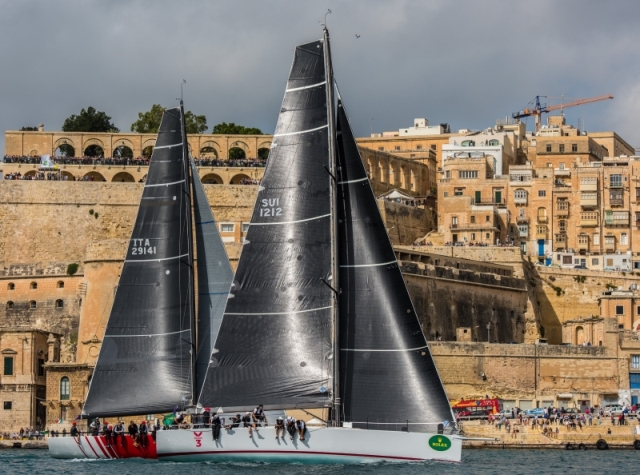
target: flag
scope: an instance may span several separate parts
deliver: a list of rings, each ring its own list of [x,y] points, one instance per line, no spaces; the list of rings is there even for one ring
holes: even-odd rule
[[[175,411],[174,413],[170,414],[164,416],[163,421],[163,425],[165,426],[169,426],[173,424],[176,415]]]
[[[43,168],[49,168],[51,165],[51,160],[50,155],[42,155],[41,158],[41,162],[40,167]]]

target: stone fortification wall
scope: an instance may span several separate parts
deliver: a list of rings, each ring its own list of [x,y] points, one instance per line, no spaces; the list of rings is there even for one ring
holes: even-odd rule
[[[536,402],[551,401],[568,408],[570,400],[559,401],[556,397],[560,394],[571,394],[573,400],[590,400],[592,404],[598,404],[606,394],[618,394],[618,388],[625,385],[626,359],[617,357],[615,348],[570,346],[522,345],[503,345],[479,343],[431,342],[430,347],[440,374],[450,399],[494,397],[517,401],[524,400]]]
[[[427,338],[432,339],[441,338],[448,341],[456,340],[456,330],[461,327],[471,329],[471,341],[486,341],[507,343],[511,341],[524,342],[526,322],[524,312],[527,306],[527,293],[524,279],[420,263],[402,261],[400,264],[410,293]]]
[[[435,224],[433,214],[427,209],[402,204],[395,202],[384,200],[378,200],[378,207],[385,222],[391,242],[395,245],[402,244],[410,244],[421,238],[427,233],[435,228]]]

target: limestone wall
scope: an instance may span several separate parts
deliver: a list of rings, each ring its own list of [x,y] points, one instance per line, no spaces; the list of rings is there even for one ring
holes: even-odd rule
[[[450,399],[491,397],[519,401],[533,401],[533,406],[544,401],[552,401],[556,404],[574,408],[572,401],[589,400],[592,405],[599,404],[605,394],[618,394],[618,387],[624,387],[624,364],[626,359],[617,357],[615,348],[595,347],[531,345],[502,345],[477,343],[431,342],[430,347],[440,374]],[[572,394],[571,399],[559,401],[557,394]]]
[[[394,245],[399,244],[410,244],[421,238],[435,227],[434,215],[427,209],[402,204],[384,200],[378,200],[378,206],[387,229],[391,241]]]

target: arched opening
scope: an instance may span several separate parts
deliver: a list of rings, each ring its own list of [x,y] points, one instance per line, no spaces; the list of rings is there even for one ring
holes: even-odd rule
[[[63,376],[60,381],[60,400],[69,400],[70,398],[70,380],[67,376]]]
[[[126,172],[119,172],[113,177],[112,182],[126,182],[131,183],[135,182],[134,178],[130,173]]]
[[[67,171],[62,171],[61,174],[61,179],[65,181],[75,181],[75,176],[71,173]]]
[[[202,159],[213,159],[218,158],[218,154],[215,148],[214,148],[210,146],[207,146],[200,149],[199,156]]]
[[[61,157],[74,157],[75,155],[75,149],[72,145],[68,144],[61,144],[55,149],[54,154],[54,156]]]
[[[204,175],[201,180],[203,184],[215,184],[219,185],[223,184],[223,180],[222,179],[219,175],[212,173],[207,173],[209,174]]]
[[[253,180],[248,176],[245,174],[238,174],[231,178],[230,183],[230,184],[234,185],[243,184],[253,184],[254,180]]]
[[[31,282],[30,287],[30,289],[36,289],[38,288],[38,284],[35,282]]]
[[[104,151],[103,149],[100,145],[94,144],[85,148],[84,152],[84,156],[98,158],[104,157]]]
[[[131,148],[125,145],[119,145],[113,152],[113,157],[116,158],[133,158],[133,152]]]
[[[583,327],[581,326],[577,326],[576,329],[576,344],[578,345],[582,345],[585,341],[585,332]]]
[[[495,139],[492,139],[487,142],[488,147],[489,146],[498,146],[500,144],[499,140]]]
[[[92,171],[91,171],[84,176],[84,180],[87,181],[102,182],[106,182],[106,180],[103,175],[98,172]]]
[[[29,308],[31,309],[35,309],[37,308],[37,304],[36,301],[30,301],[29,304]]]
[[[29,171],[24,173],[23,176],[26,177],[35,177],[37,174],[36,170],[31,170]]]
[[[58,281],[57,284],[57,288],[64,288],[65,285],[63,281]]]
[[[6,309],[13,309],[14,307],[14,302],[12,301],[7,301],[6,305]]]
[[[150,145],[143,148],[142,153],[143,157],[148,158],[150,158],[153,152],[154,146]]]
[[[57,308],[62,308],[64,307],[64,303],[63,300],[59,299],[57,301],[56,299],[55,306]]]
[[[263,160],[267,160],[269,155],[270,149],[268,148],[262,147],[264,148],[259,148],[257,153],[258,157],[258,159]]]
[[[233,148],[229,149],[228,155],[229,159],[236,160],[243,159],[247,158],[246,157],[245,151],[241,148],[237,147],[231,147]]]
[[[13,282],[9,282],[11,283],[8,283],[8,287],[7,287],[9,291],[15,290],[15,284]]]

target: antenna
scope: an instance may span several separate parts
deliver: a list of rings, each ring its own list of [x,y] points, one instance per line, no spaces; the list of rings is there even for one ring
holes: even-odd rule
[[[322,23],[322,25],[324,28],[325,30],[327,27],[327,15],[331,14],[332,13],[331,9],[327,9],[327,11],[324,16],[324,23]]]
[[[181,91],[180,100],[181,104],[183,101],[183,85],[186,84],[186,80],[184,78],[180,86]]]

